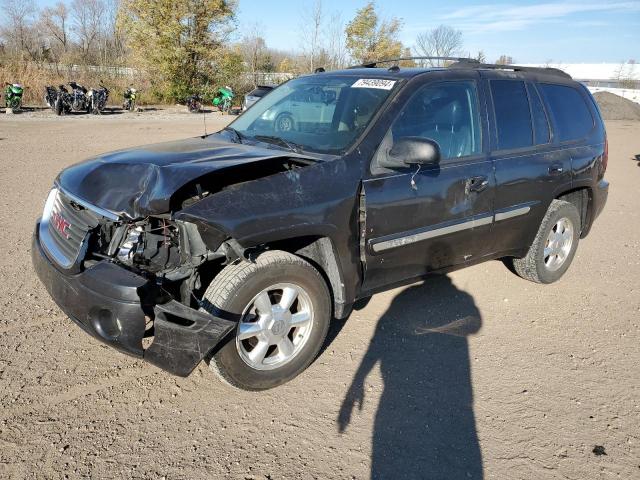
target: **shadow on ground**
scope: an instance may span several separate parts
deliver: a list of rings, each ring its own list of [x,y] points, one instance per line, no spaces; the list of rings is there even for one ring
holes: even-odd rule
[[[361,408],[366,399],[366,378],[379,361],[384,385],[374,423],[371,468],[371,479],[482,479],[482,460],[476,431],[467,336],[476,333],[481,327],[481,318],[472,296],[456,288],[447,276],[438,276],[428,280],[423,284],[405,289],[394,298],[389,308],[379,319],[374,337],[344,399],[338,418],[338,428],[343,433],[351,422],[354,409]]]

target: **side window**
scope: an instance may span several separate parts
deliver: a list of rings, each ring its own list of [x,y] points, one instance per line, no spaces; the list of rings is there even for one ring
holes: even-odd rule
[[[531,110],[534,128],[535,145],[540,145],[549,143],[550,139],[550,132],[548,120],[541,100],[537,91],[532,85],[529,85],[529,96],[531,103]]]
[[[524,82],[511,80],[491,80],[490,84],[496,119],[498,142],[498,150],[521,148],[533,145],[533,140],[530,107]]]
[[[554,126],[555,134],[558,138],[560,142],[579,139],[585,136],[593,129],[594,123],[593,118],[583,96],[575,89],[568,86],[552,84],[539,84],[539,87],[545,99],[554,120]]]
[[[425,138],[433,140],[439,144],[442,159],[462,157],[480,153],[481,149],[480,123],[476,90],[474,82],[461,81],[441,83],[423,87],[412,96],[396,119],[391,129],[392,142],[402,137],[412,136]]]

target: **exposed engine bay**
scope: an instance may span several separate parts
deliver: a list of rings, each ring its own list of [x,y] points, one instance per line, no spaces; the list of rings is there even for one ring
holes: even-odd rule
[[[184,304],[194,306],[194,292],[202,287],[201,275],[212,276],[225,265],[243,254],[232,239],[226,238],[221,231],[219,241],[213,246],[209,236],[206,243],[195,223],[173,219],[173,214],[231,186],[276,174],[296,170],[309,163],[280,158],[255,165],[252,169],[230,169],[224,176],[224,186],[220,185],[220,176],[205,177],[184,186],[173,195],[170,202],[172,213],[149,216],[136,220],[130,220],[125,217],[116,220],[102,219],[96,228],[91,230],[83,263],[86,267],[102,260],[109,260],[147,278],[152,279]],[[198,270],[207,262],[207,273]]]

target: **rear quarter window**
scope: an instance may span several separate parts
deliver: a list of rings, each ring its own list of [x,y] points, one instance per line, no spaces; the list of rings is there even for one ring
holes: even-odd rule
[[[581,139],[590,133],[594,126],[594,120],[590,110],[586,103],[585,98],[574,88],[569,86],[544,83],[537,85],[544,98],[554,122],[554,133],[560,142]]]

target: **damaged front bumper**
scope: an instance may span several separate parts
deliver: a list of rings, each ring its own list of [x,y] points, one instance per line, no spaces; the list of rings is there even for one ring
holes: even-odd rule
[[[157,287],[145,278],[107,261],[100,262],[76,274],[66,274],[55,266],[41,247],[37,225],[32,242],[32,261],[37,274],[54,300],[69,317],[89,334],[127,354],[143,359],[173,374],[180,376],[188,376],[202,359],[220,343],[235,326],[235,322],[192,309],[174,300],[159,304],[155,303]],[[146,317],[153,320],[153,343],[144,350],[142,340],[146,333]]]

